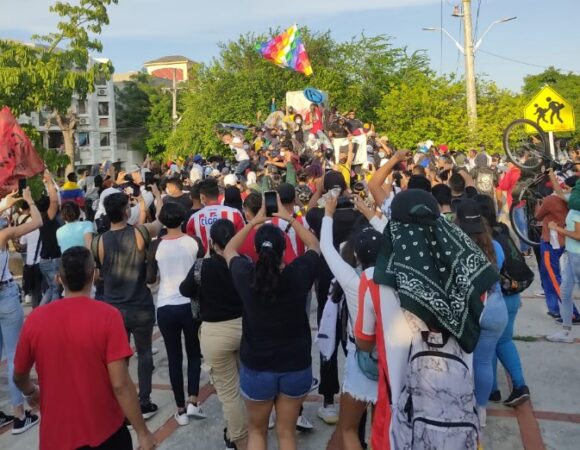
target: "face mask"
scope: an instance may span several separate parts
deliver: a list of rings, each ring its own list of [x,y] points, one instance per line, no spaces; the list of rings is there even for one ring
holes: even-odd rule
[[[281,151],[280,154],[280,156],[284,157],[285,156],[285,152],[283,151]]]
[[[384,158],[385,157],[385,153],[383,152],[379,152],[378,154],[380,158]]]
[[[299,125],[303,122],[299,119],[294,122]]]
[[[244,147],[243,145],[244,150],[249,150],[250,146],[248,144],[244,144]]]

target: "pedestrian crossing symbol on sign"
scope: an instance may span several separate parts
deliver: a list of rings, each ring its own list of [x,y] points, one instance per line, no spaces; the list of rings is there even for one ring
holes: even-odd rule
[[[556,132],[575,131],[575,122],[574,111],[572,105],[560,95],[552,87],[546,86],[526,105],[524,112],[524,117],[538,124],[545,132]],[[531,127],[527,127],[527,131],[531,133],[536,131]]]

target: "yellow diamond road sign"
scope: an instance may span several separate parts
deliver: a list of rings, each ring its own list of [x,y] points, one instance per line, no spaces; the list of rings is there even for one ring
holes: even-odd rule
[[[575,120],[573,106],[552,88],[546,85],[526,106],[524,112],[524,117],[527,119],[537,123],[545,132],[556,132],[575,131]],[[527,131],[532,133],[536,131],[531,127],[527,127]]]

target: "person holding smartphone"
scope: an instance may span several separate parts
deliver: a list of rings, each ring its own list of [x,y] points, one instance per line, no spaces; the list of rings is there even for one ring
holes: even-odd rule
[[[244,312],[242,328],[240,386],[247,408],[249,420],[249,437],[248,448],[255,450],[265,450],[267,446],[267,432],[269,418],[272,408],[276,407],[278,444],[281,449],[296,449],[296,424],[302,403],[312,384],[311,335],[306,308],[307,296],[314,282],[320,251],[318,240],[286,211],[278,197],[277,211],[271,214],[288,222],[307,246],[308,251],[287,266],[283,264],[286,242],[283,231],[273,225],[263,224],[267,219],[267,203],[266,199],[257,215],[238,233],[228,243],[223,253],[231,272],[234,285],[241,298]],[[254,241],[259,260],[255,263],[237,253],[239,249],[253,228],[259,226]]]

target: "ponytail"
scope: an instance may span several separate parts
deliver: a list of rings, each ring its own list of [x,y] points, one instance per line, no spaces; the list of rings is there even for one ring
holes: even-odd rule
[[[267,224],[259,228],[256,234],[254,242],[258,256],[258,260],[255,265],[253,278],[251,287],[256,298],[263,300],[275,300],[277,295],[280,281],[282,259],[285,248],[285,238],[280,228]]]

